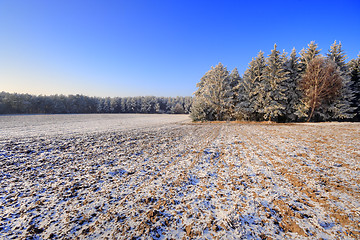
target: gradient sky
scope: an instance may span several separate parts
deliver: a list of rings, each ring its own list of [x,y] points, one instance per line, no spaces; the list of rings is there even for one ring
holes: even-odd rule
[[[280,50],[285,49],[289,54],[294,46],[299,51],[314,39],[324,55],[335,40],[341,41],[349,59],[357,57],[360,50],[360,0],[316,1],[295,0],[277,1],[232,1],[160,0],[113,0],[42,0],[0,0],[0,91],[48,95],[53,94],[80,94],[103,97],[152,95],[159,96],[190,96],[196,89],[196,84],[209,69],[221,62],[231,70],[236,67],[242,75],[252,58],[261,50],[268,55],[276,42]]]

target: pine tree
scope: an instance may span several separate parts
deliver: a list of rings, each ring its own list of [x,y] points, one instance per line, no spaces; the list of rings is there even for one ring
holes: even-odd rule
[[[195,102],[194,112],[192,116],[194,120],[198,118],[195,113],[199,113],[202,117],[205,113],[206,120],[223,120],[228,118],[229,116],[227,115],[229,111],[228,106],[229,98],[232,94],[231,93],[231,88],[229,74],[228,70],[220,62],[215,68],[213,67],[203,76],[198,84],[197,83],[198,90],[194,93],[196,101]],[[202,113],[201,108],[205,108]]]
[[[341,42],[337,43],[336,40],[330,48],[329,53],[327,53],[327,58],[333,61],[337,65],[340,75],[342,79],[342,86],[339,97],[329,106],[324,110],[324,120],[335,120],[352,118],[354,115],[353,113],[355,109],[351,105],[352,101],[354,97],[354,94],[351,88],[351,81],[350,74],[348,66],[345,61],[347,57],[346,56],[342,48]]]
[[[297,121],[298,119],[297,113],[300,102],[301,96],[301,92],[298,87],[299,82],[301,78],[300,72],[301,70],[298,56],[295,48],[293,48],[289,59],[287,59],[285,63],[284,70],[285,70],[287,79],[286,78],[285,83],[287,90],[287,94],[286,115],[288,120],[291,121]]]
[[[249,65],[244,74],[244,84],[243,84],[245,91],[246,96],[246,100],[244,104],[242,104],[242,108],[245,113],[247,120],[257,120],[255,121],[263,120],[263,115],[264,117],[263,111],[265,104],[266,95],[265,82],[265,76],[264,74],[266,66],[264,54],[261,50],[257,57],[250,62]]]
[[[266,60],[266,67],[264,71],[264,84],[266,95],[264,109],[263,107],[264,120],[274,120],[279,121],[279,118],[285,116],[285,112],[287,100],[285,83],[286,77],[286,73],[284,70],[284,55],[280,55],[280,53],[277,49],[276,43],[273,50]]]
[[[360,52],[358,56],[356,59],[352,59],[348,64],[349,69],[349,73],[351,81],[352,90],[354,94],[354,97],[352,101],[352,106],[355,110],[356,117],[355,115],[354,119],[360,122]]]

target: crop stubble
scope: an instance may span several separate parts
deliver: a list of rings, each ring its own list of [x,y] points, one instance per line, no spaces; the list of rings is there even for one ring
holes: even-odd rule
[[[81,238],[112,238],[125,239],[133,237],[162,239],[171,238],[258,238],[262,239],[303,238],[344,238],[357,239],[360,235],[360,196],[359,179],[360,125],[347,123],[321,124],[263,124],[213,123],[183,124],[168,124],[158,127],[66,136],[31,137],[24,139],[6,139],[0,142],[1,188],[0,237]]]

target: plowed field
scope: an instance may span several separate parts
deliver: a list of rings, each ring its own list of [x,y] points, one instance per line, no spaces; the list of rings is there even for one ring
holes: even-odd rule
[[[68,132],[64,134],[32,134],[27,137],[18,133],[3,135],[0,139],[0,238],[29,238],[91,239],[98,238],[121,239],[137,238],[142,239],[215,239],[360,239],[360,123],[274,124],[246,123],[192,123],[184,116],[157,123],[157,118],[147,127],[143,122],[140,128],[133,124],[131,128],[109,126],[85,131]]]

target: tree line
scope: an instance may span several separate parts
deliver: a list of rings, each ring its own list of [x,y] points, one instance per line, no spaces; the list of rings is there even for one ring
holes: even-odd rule
[[[189,114],[192,102],[192,97],[157,97],[153,96],[131,97],[100,98],[98,97],[90,97],[82,95],[57,95],[45,96],[41,95],[37,96],[28,94],[23,94],[0,92],[0,114],[55,114],[78,113],[157,113],[180,114]]]
[[[278,51],[276,43],[270,54],[266,58],[261,50],[251,62],[241,78],[236,68],[230,72],[220,62],[216,67],[212,67],[201,79],[198,84],[191,112],[192,119],[196,121],[215,120],[236,120],[290,122],[309,121],[341,121],[345,120],[360,121],[360,55],[346,63],[346,56],[341,44],[335,41],[326,55],[322,56],[316,42],[311,42],[306,49],[301,50],[299,56],[294,47],[289,57],[287,53]]]

